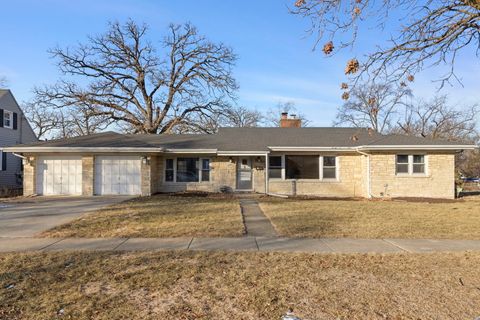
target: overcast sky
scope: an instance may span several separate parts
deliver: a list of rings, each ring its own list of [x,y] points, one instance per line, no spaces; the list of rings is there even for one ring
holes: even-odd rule
[[[129,0],[84,0],[80,1],[56,0],[16,0],[3,3],[0,24],[1,41],[0,60],[0,74],[8,78],[10,87],[19,101],[26,101],[32,97],[31,90],[34,86],[54,83],[60,76],[46,50],[56,46],[71,46],[85,41],[86,36],[102,33],[106,28],[108,21],[124,21],[130,18],[138,22],[145,22],[151,27],[150,36],[153,41],[159,41],[165,34],[169,22],[180,23],[189,21],[198,27],[199,31],[213,41],[222,41],[232,47],[240,58],[233,72],[240,85],[238,104],[265,111],[280,102],[294,101],[299,111],[308,117],[314,126],[330,126],[334,118],[337,106],[342,104],[340,83],[346,80],[343,71],[346,60],[353,57],[361,58],[369,49],[388,38],[393,28],[381,31],[373,29],[364,31],[356,47],[330,58],[325,58],[320,50],[312,51],[315,38],[306,33],[310,22],[289,13],[288,8],[294,1],[274,0],[185,0],[179,1]],[[462,79],[463,85],[446,86],[440,94],[449,94],[451,103],[458,106],[480,102],[479,78],[480,70],[480,60],[471,52],[460,56],[456,71]],[[433,68],[418,76],[413,86],[415,96],[427,99],[437,94],[437,83],[430,82],[444,72],[446,68]]]

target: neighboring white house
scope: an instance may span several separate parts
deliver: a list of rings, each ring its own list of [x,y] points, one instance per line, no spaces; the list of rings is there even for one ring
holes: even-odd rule
[[[30,143],[38,140],[35,134],[24,115],[13,95],[10,90],[0,89],[0,148],[6,146],[15,144]],[[7,188],[18,188],[22,186],[22,166],[21,159],[10,153],[0,151],[0,194]]]

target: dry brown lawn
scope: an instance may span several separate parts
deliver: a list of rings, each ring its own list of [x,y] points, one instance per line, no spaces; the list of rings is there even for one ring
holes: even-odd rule
[[[285,236],[296,237],[341,237],[364,238],[393,238],[480,239],[480,200],[472,201],[426,202],[347,200],[314,200],[280,199],[264,198],[261,203],[261,208],[270,219],[279,233]]]
[[[242,236],[244,229],[238,199],[215,196],[208,196],[204,197],[190,196],[154,195],[156,196],[138,198],[110,206],[45,232],[41,235],[47,237],[178,237],[187,236],[206,237],[229,236]]]
[[[0,319],[229,319],[278,319],[290,306],[301,319],[472,319],[480,315],[480,280],[479,275],[480,253],[358,255],[200,252],[177,251],[173,252],[133,253],[93,252],[0,254]]]

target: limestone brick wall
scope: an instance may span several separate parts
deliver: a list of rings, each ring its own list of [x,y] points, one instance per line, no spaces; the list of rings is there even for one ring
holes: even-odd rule
[[[29,161],[23,161],[24,165],[23,180],[23,195],[26,196],[32,195],[36,194],[36,157],[32,156],[27,157],[31,160]]]
[[[94,174],[95,176],[94,167],[94,156],[92,155],[85,155],[83,156],[82,157],[82,195],[87,196],[92,196],[94,193]]]
[[[235,191],[236,177],[236,166],[235,162],[230,162],[229,157],[210,157],[210,182],[190,182],[186,183],[172,182],[164,182],[164,157],[158,157],[158,163],[157,167],[152,174],[152,178],[156,180],[156,192],[170,192],[193,191],[218,192],[225,189],[231,191]]]
[[[253,159],[253,186],[254,192],[261,193],[265,193],[265,157],[257,157]]]
[[[211,180],[214,186],[214,191],[218,191],[222,188],[227,188],[233,191],[236,189],[236,165],[235,161],[230,161],[230,157],[214,157],[211,162],[212,169],[211,174]]]
[[[144,161],[141,161],[141,195],[144,196],[148,196],[152,194],[152,174],[151,176],[152,170],[152,160],[150,157],[146,164]]]
[[[455,188],[454,184],[455,178],[455,163],[454,154],[438,153],[430,153],[426,154],[426,175],[396,175],[396,155],[393,153],[371,154],[371,188],[373,197],[416,197],[439,198],[454,198],[455,194]]]
[[[339,165],[338,170],[338,178],[336,181],[326,180],[291,180],[269,179],[269,192],[279,194],[291,195],[295,194],[300,195],[311,195],[329,197],[362,197],[366,196],[366,184],[363,178],[364,162],[363,156],[359,154],[343,154],[337,156]]]

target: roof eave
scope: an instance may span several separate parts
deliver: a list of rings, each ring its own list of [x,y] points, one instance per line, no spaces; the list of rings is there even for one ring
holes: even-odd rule
[[[359,146],[356,150],[369,151],[378,151],[401,150],[427,150],[448,151],[470,150],[474,150],[479,147],[475,145],[376,145],[372,146],[371,144],[367,146]]]
[[[127,147],[18,147],[12,146],[14,147],[8,147],[0,148],[1,149],[6,152],[27,153],[60,153],[58,152],[67,153],[162,153],[164,150],[161,148],[149,148],[141,147],[143,148]]]
[[[357,147],[297,147],[277,146],[268,146],[268,148],[272,151],[283,151],[288,152],[307,151],[355,151]]]
[[[263,156],[270,152],[268,151],[218,151],[218,156],[260,156],[262,155]]]
[[[179,149],[171,148],[169,149],[164,149],[164,153],[179,154],[194,154],[198,153],[207,154],[215,154],[217,153],[217,149]]]

